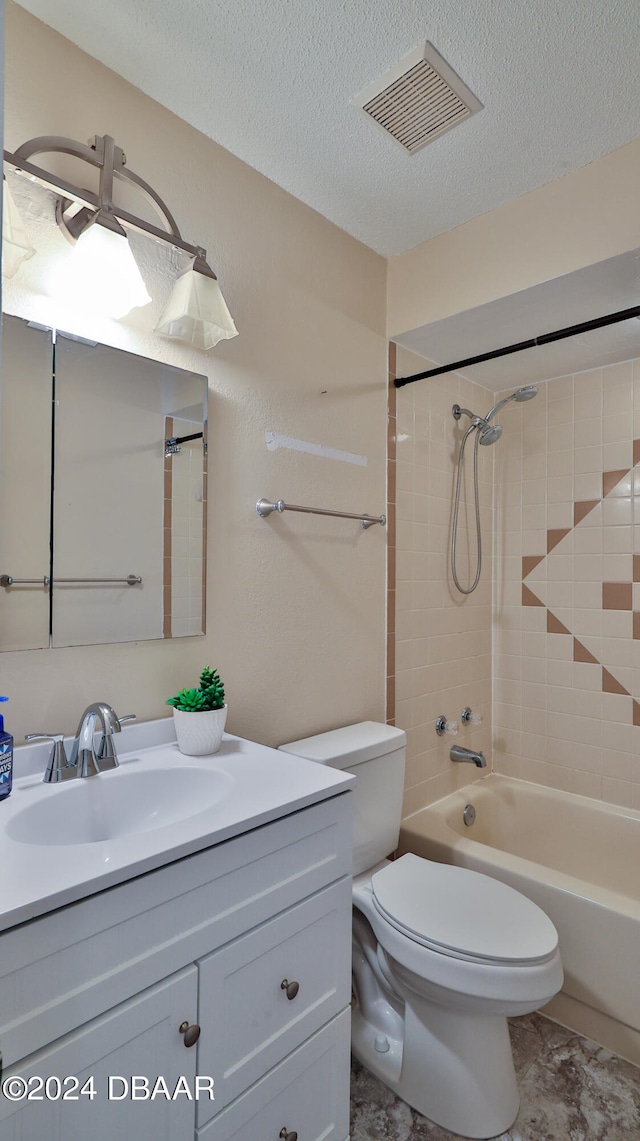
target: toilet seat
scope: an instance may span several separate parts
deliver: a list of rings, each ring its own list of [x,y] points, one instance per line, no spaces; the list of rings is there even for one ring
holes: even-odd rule
[[[411,854],[407,854],[374,873],[371,879],[373,905],[382,918],[410,940],[442,955],[478,963],[510,965],[532,965],[549,961],[557,952],[558,942],[556,929],[544,912],[523,895],[502,882],[474,871],[450,865],[436,863]]]

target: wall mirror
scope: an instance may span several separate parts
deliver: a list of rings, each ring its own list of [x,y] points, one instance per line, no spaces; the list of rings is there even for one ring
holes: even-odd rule
[[[104,345],[78,339],[4,315],[0,388],[0,650],[95,644],[204,634],[205,624],[207,455],[207,378]]]

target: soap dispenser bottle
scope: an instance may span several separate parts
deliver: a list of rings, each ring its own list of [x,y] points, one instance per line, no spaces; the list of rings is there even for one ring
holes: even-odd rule
[[[13,750],[13,738],[9,733],[4,730],[4,719],[0,714],[0,800],[4,799],[10,795],[12,788]],[[8,701],[8,697],[0,696],[0,702]]]

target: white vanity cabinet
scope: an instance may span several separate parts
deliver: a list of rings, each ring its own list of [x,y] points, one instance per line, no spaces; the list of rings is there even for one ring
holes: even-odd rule
[[[6,1141],[113,1141],[118,1137],[125,1141],[135,1137],[142,1141],[180,1141],[193,1135],[194,1105],[183,1096],[169,1103],[161,1097],[144,1099],[143,1083],[136,1083],[140,1098],[131,1100],[132,1076],[147,1077],[163,1075],[172,1094],[182,1074],[194,1089],[196,1050],[186,1051],[175,1028],[185,1009],[195,1009],[197,998],[197,969],[192,966],[46,1047],[10,1069],[30,1084],[33,1099],[12,1104],[7,1096],[0,1096],[0,1137]],[[44,1089],[34,1082],[36,1077],[52,1079]],[[109,1080],[114,1098],[109,1099]],[[59,1091],[55,1077],[63,1084]]]
[[[0,1044],[4,1076],[94,1079],[95,1099],[80,1094],[77,1101],[11,1101],[0,1093],[0,1138],[4,1141],[180,1141],[277,1141],[296,1133],[300,1141],[345,1141],[348,1133],[351,871],[351,793],[344,792],[0,934]],[[193,1094],[197,1074],[204,1092],[195,1101],[180,1093],[170,1102],[162,1089],[153,1100],[108,1099],[108,1078],[117,1096],[134,1076],[147,1079],[151,1090],[158,1075],[172,1094],[181,1075]],[[186,1047],[184,1024],[201,1026],[196,1044]],[[215,1099],[210,1101],[201,1080],[213,1078]]]

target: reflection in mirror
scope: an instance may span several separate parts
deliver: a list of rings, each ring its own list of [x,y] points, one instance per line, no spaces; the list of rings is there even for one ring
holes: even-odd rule
[[[204,633],[203,588],[207,378],[106,346],[90,344],[58,334],[56,348],[56,408],[54,457],[53,582],[53,646],[65,646]],[[194,435],[167,457],[167,436]]]
[[[33,580],[0,588],[0,650],[40,648],[49,645],[50,599],[49,593],[51,484],[50,479],[52,415],[52,331],[32,326],[17,317],[4,316],[2,335],[2,377],[0,388],[0,583],[7,575],[16,580]]]
[[[204,633],[205,610],[207,378],[106,346],[32,328],[18,318],[5,318],[0,416],[0,575],[33,579],[27,584],[0,585],[0,649],[82,645]]]

